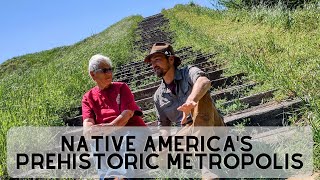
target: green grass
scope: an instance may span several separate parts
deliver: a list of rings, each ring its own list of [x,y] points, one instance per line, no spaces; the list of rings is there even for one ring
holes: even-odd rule
[[[110,57],[115,65],[122,64],[132,59],[134,54],[133,43],[136,36],[134,32],[138,22],[142,21],[142,16],[132,16],[122,20],[100,33],[85,39],[71,46],[60,47],[49,50],[17,57],[3,63],[0,67],[0,149],[0,177],[6,176],[6,133],[11,127],[20,126],[49,126],[64,125],[59,115],[71,108],[81,105],[82,95],[90,88],[94,86],[94,84],[88,75],[87,68],[88,61],[92,55],[99,53]]]
[[[294,11],[285,11],[280,8],[268,9],[263,7],[250,10],[238,10],[214,11],[210,9],[197,6],[178,5],[174,8],[163,12],[166,17],[170,19],[170,30],[175,32],[175,42],[174,46],[178,49],[185,46],[191,46],[199,50],[206,52],[218,52],[217,59],[228,62],[228,74],[243,72],[248,73],[248,79],[253,80],[261,84],[258,88],[260,92],[272,89],[278,89],[275,99],[279,100],[291,97],[292,95],[300,97],[305,100],[304,114],[300,120],[308,124],[312,125],[314,133],[314,161],[315,169],[320,169],[320,114],[319,110],[320,104],[320,53],[319,49],[320,45],[320,16],[318,8],[310,6],[304,9],[298,9]]]

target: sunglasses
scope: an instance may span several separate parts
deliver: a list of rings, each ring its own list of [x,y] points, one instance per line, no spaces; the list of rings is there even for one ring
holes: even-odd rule
[[[99,72],[108,73],[112,73],[113,69],[111,68],[101,68],[103,69],[98,69],[94,72]]]

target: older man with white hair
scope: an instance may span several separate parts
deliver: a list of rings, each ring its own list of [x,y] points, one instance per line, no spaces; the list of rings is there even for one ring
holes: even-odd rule
[[[92,56],[89,62],[89,75],[96,83],[97,85],[84,94],[82,101],[82,110],[84,134],[88,136],[96,135],[102,133],[94,130],[100,129],[96,127],[107,126],[115,127],[132,126],[146,126],[146,125],[141,117],[142,112],[135,102],[133,95],[127,84],[120,82],[112,82],[112,63],[109,58],[99,54]],[[104,160],[101,160],[101,167],[98,171],[99,177],[103,179],[105,177],[133,177],[133,171],[123,168],[116,170],[107,167]],[[133,135],[138,136],[139,132],[133,132]],[[126,135],[132,135],[129,131]],[[94,144],[92,149],[95,149]],[[102,143],[99,144],[103,147]],[[139,142],[135,143],[139,145]]]

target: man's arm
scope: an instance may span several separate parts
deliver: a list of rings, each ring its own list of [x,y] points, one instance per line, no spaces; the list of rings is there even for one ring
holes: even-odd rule
[[[203,76],[202,76],[198,78],[192,89],[192,91],[190,95],[188,97],[186,101],[186,102],[190,101],[190,102],[192,101],[197,103],[203,96],[207,93],[211,86],[211,82],[210,81],[207,77]]]
[[[110,123],[109,124],[109,125],[116,126],[125,126],[131,117],[133,117],[134,113],[132,110],[124,110],[117,118]]]
[[[182,111],[183,111],[183,117],[181,123],[181,124],[185,124],[187,119],[187,115],[190,113],[193,108],[195,108],[200,99],[205,95],[210,88],[211,87],[211,83],[209,79],[208,78],[204,76],[200,76],[195,82],[190,95],[188,97],[185,103],[177,108],[177,110]]]
[[[94,118],[95,116],[88,99],[88,95],[86,93],[83,97],[82,102],[82,108],[83,126],[83,135],[87,138],[88,138],[89,140],[90,136],[94,136],[101,135],[102,132],[98,131],[100,129],[94,129],[95,123],[96,125]]]
[[[107,127],[116,126],[121,127],[126,125],[128,121],[133,115],[134,114],[133,111],[129,110],[124,110],[117,118],[110,123],[96,124],[95,123],[94,119],[90,118],[86,118],[83,122],[84,133],[85,137],[103,135],[101,134],[107,135],[104,133],[109,132],[110,134],[110,131],[105,131],[106,129],[102,127]],[[115,128],[114,130],[116,130]]]
[[[87,118],[83,120],[83,133],[86,138],[90,139],[90,136],[94,136],[101,135],[102,132],[94,131],[93,128],[95,124],[95,123],[94,119],[91,118]]]

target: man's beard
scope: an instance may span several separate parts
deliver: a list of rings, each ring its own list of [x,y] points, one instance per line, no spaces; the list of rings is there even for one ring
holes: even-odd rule
[[[157,77],[163,77],[166,73],[161,69],[159,68],[155,70],[155,75],[156,73]]]

